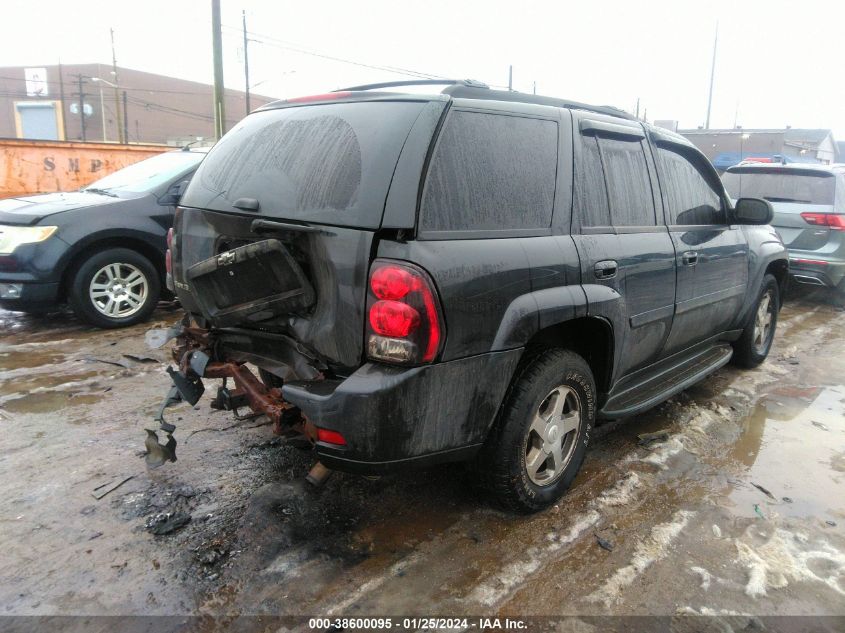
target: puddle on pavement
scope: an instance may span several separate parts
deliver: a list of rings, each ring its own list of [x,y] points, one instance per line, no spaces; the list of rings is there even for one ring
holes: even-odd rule
[[[51,350],[28,350],[24,351],[8,351],[0,352],[0,371],[6,371],[27,368],[33,368],[48,365],[57,364],[65,359],[65,355]]]
[[[845,519],[845,406],[845,387],[784,388],[776,390],[759,401],[751,414],[744,421],[741,435],[734,444],[729,457],[748,468],[727,497],[734,514],[746,517],[759,516],[755,504],[763,514],[776,513],[782,516],[809,517],[839,522]],[[776,499],[771,499],[751,482],[768,490]],[[784,496],[792,501],[783,501]]]
[[[11,413],[37,414],[54,412],[64,408],[94,404],[102,400],[104,394],[93,394],[77,393],[66,391],[56,391],[28,395],[8,400],[2,403],[2,409]]]

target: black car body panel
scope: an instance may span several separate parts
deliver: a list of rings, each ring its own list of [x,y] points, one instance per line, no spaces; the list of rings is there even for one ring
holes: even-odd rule
[[[173,252],[175,289],[190,316],[217,340],[213,361],[251,362],[285,380],[280,393],[318,428],[340,432],[347,444],[316,443],[317,454],[330,467],[376,473],[406,464],[466,459],[483,444],[527,351],[563,345],[580,353],[590,364],[597,379],[599,417],[623,417],[653,406],[727,362],[767,272],[784,285],[788,267],[786,250],[770,226],[738,225],[716,172],[702,154],[681,137],[644,124],[613,109],[477,88],[466,84],[430,96],[353,92],[318,97],[315,102],[281,102],[261,109],[267,123],[307,119],[321,112],[354,113],[356,122],[386,111],[383,102],[399,102],[398,113],[413,104],[415,116],[390,121],[394,135],[404,136],[400,151],[393,141],[378,168],[391,172],[389,188],[377,190],[380,217],[349,202],[364,192],[345,196],[343,203],[354,211],[345,217],[337,206],[326,212],[273,203],[264,214],[260,183],[251,175],[256,191],[239,186],[237,195],[256,199],[258,211],[223,207],[232,200],[204,205],[212,193],[201,183],[225,180],[212,152],[187,191],[177,217]],[[281,224],[271,235],[285,244],[317,293],[313,307],[220,328],[194,295],[187,270],[214,257],[224,266],[234,247],[272,237],[255,218]],[[369,346],[374,287],[367,277],[374,262],[410,265],[431,281],[443,335],[434,362],[413,362],[403,367],[373,360]],[[278,178],[295,181],[282,147],[264,163],[280,170]],[[289,200],[301,200],[304,192],[292,187]],[[292,114],[290,108],[314,108],[308,115]],[[225,142],[236,148],[238,131]],[[237,149],[247,155],[252,144]]]

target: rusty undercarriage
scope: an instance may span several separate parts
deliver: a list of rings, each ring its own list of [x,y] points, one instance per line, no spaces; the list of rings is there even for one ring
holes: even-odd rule
[[[232,411],[237,419],[250,419],[263,415],[272,422],[274,433],[287,439],[292,445],[308,449],[317,441],[317,428],[303,416],[299,409],[284,400],[280,387],[273,384],[272,375],[262,373],[262,381],[247,366],[245,362],[227,359],[213,360],[219,357],[214,336],[209,330],[192,325],[187,317],[181,323],[166,330],[153,330],[147,333],[147,343],[152,347],[161,347],[169,341],[175,339],[171,354],[177,368],[167,367],[173,384],[155,419],[159,424],[159,430],[167,435],[167,443],[161,444],[155,431],[147,429],[146,460],[149,467],[157,468],[169,461],[176,461],[176,441],[173,435],[177,427],[165,420],[164,413],[167,408],[183,401],[195,406],[204,392],[203,378],[222,379],[223,382],[211,404],[212,408]],[[321,485],[332,472],[317,461],[306,479],[312,484]],[[238,412],[247,407],[251,412],[245,416]],[[229,388],[228,382],[231,378],[235,388]]]

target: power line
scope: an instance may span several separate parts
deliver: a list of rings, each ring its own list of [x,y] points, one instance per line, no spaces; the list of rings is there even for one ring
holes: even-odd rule
[[[295,44],[269,35],[258,33],[254,31],[248,31],[248,34],[261,39],[252,39],[254,42],[278,48],[342,63],[408,76],[431,79],[446,79],[444,76],[392,66],[370,64],[353,60],[330,55],[305,48]],[[242,29],[223,24],[223,28],[240,32]]]

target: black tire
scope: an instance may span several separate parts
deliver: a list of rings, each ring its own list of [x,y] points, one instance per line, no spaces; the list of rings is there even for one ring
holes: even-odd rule
[[[485,489],[494,502],[506,509],[523,513],[533,513],[554,504],[570,486],[582,464],[591,436],[596,414],[596,397],[595,382],[589,366],[579,355],[562,349],[551,349],[534,357],[524,365],[512,385],[489,436],[472,469],[478,484]],[[543,416],[543,408],[559,387],[565,387],[566,401],[574,394],[580,409],[579,422],[571,437],[566,433],[562,435],[563,450],[567,452],[567,458],[562,461],[563,466],[548,483],[540,484],[533,480],[542,475],[543,470],[529,474],[528,455],[538,454],[539,447],[530,443],[539,436],[532,432],[532,423],[537,415]],[[548,462],[544,462],[542,468],[548,470]]]
[[[780,295],[778,283],[774,276],[767,274],[764,278],[747,323],[739,339],[733,343],[734,351],[732,363],[740,367],[750,369],[759,366],[767,357],[771,348],[775,333],[780,305]],[[770,315],[770,326],[764,340],[757,340],[757,318],[761,303],[767,295],[769,297]]]
[[[92,325],[103,328],[119,328],[133,325],[147,320],[154,310],[159,299],[161,286],[158,272],[153,264],[144,256],[135,251],[124,248],[111,248],[94,254],[80,264],[71,280],[68,293],[68,300],[75,314],[82,320]],[[141,294],[139,285],[134,285],[129,290],[136,290],[142,295],[139,305],[130,305],[127,299],[119,299],[118,306],[126,306],[126,314],[122,316],[119,312],[110,316],[97,307],[95,298],[91,296],[92,284],[95,276],[106,279],[99,274],[109,265],[115,265],[119,275],[126,275],[126,279],[134,280],[133,271],[138,271],[143,277],[146,288]],[[138,301],[134,293],[131,301]],[[109,301],[105,298],[98,301]]]

